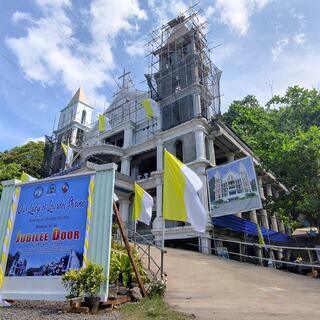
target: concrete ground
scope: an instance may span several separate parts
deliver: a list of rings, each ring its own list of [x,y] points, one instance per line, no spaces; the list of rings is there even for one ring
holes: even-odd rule
[[[196,319],[221,320],[268,320],[272,319],[283,320],[309,320],[320,319],[320,280],[286,272],[220,258],[189,251],[174,249],[169,249],[165,257],[165,270],[168,278],[166,301],[178,311],[196,315]]]

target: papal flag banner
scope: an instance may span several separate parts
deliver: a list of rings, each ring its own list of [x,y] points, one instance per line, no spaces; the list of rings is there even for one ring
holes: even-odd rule
[[[257,227],[258,241],[259,245],[264,246],[265,244],[263,235],[260,227],[258,223],[257,222]]]
[[[202,182],[198,176],[189,168],[165,149],[164,160],[164,174],[163,207],[163,219],[172,220],[185,222],[189,222],[194,230],[200,232],[204,232],[207,224],[207,212],[203,206],[197,193],[203,186]]]
[[[20,178],[21,182],[28,182],[38,180],[35,178],[23,171]]]
[[[134,188],[135,194],[134,202],[133,215],[133,220],[135,221],[139,221],[149,225],[151,220],[152,215],[153,199],[151,195],[149,194],[142,188],[136,183],[135,184]]]
[[[110,123],[110,119],[104,115],[100,113],[98,123],[98,128],[99,132],[109,131],[112,130],[111,124]]]
[[[73,157],[73,150],[70,146],[69,141],[67,145],[63,143],[61,143],[61,146],[64,152],[66,159],[66,165],[70,165],[72,163]]]
[[[142,103],[143,106],[147,117],[151,118],[155,118],[160,116],[160,109],[158,103],[152,99],[148,98],[149,99],[144,99]]]

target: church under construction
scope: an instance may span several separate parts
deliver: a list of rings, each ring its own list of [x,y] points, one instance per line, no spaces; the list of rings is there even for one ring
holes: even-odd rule
[[[200,244],[203,252],[209,252],[212,246],[228,246],[223,243],[213,243],[208,238],[214,234],[223,239],[243,239],[245,233],[233,230],[231,225],[216,225],[210,214],[206,169],[247,156],[253,157],[258,179],[258,187],[263,201],[268,197],[278,197],[280,193],[285,191],[285,187],[277,182],[272,174],[264,170],[248,145],[229,127],[219,120],[220,110],[220,81],[221,71],[212,63],[203,25],[195,12],[189,11],[169,22],[151,34],[149,59],[150,63],[149,73],[145,75],[148,90],[144,91],[136,90],[128,74],[123,74],[121,86],[104,114],[110,121],[112,129],[101,133],[98,129],[98,122],[93,119],[93,107],[89,105],[81,88],[76,93],[66,107],[61,110],[58,125],[46,144],[48,175],[59,174],[72,170],[77,171],[90,170],[90,163],[104,164],[114,162],[117,166],[115,191],[119,199],[120,212],[128,228],[132,227],[133,184],[136,180],[154,199],[153,217],[150,227],[138,223],[138,231],[151,237],[157,242],[161,239],[162,196],[163,190],[163,152],[165,148],[196,172],[205,186],[201,190],[199,196],[208,213],[208,219],[206,231],[207,238],[203,238]],[[198,244],[199,234],[193,231],[188,223],[166,221],[165,241],[177,245]],[[264,227],[276,232],[288,233],[289,231],[275,213],[270,214],[264,209],[236,214],[237,219],[260,224]],[[141,102],[147,98],[151,98],[159,103],[161,116],[151,119],[147,117]],[[64,171],[65,157],[61,147],[61,142],[69,142],[75,153],[73,168]]]

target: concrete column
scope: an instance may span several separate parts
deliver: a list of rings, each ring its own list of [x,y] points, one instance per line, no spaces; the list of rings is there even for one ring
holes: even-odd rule
[[[130,176],[130,169],[131,157],[122,157],[121,160],[121,173],[126,175]]]
[[[201,238],[200,242],[201,252],[205,254],[211,254],[211,240],[206,238],[202,238],[201,236],[200,240]]]
[[[260,193],[261,199],[263,200],[267,199],[265,197],[263,186],[263,181],[261,176],[258,176],[257,179],[258,181],[258,185]]]
[[[266,187],[267,196],[270,197],[274,196],[273,195],[272,191],[272,187],[271,184],[267,184]]]
[[[231,153],[227,153],[226,155],[228,163],[229,162],[230,162],[234,161],[235,157],[235,153],[229,152]]]
[[[261,212],[261,218],[262,226],[268,229],[269,229],[269,223],[267,213],[268,212],[264,209],[262,209]]]
[[[76,145],[76,140],[77,130],[79,129],[72,129],[72,131],[69,143],[71,144],[69,145]]]
[[[163,146],[162,142],[158,141],[160,142],[157,142],[156,147],[157,145],[157,171],[162,171],[163,169]]]
[[[278,228],[279,232],[284,233],[285,235],[286,232],[284,224],[281,219],[278,219]]]
[[[279,231],[278,228],[277,219],[275,214],[274,213],[271,217],[271,228],[272,230],[277,232]]]
[[[133,128],[130,124],[130,126],[126,127],[124,131],[124,139],[123,148],[127,148],[132,145],[133,132]]]
[[[252,210],[251,212],[250,210],[250,221],[255,223],[257,224],[258,222],[256,210]]]
[[[122,219],[126,226],[128,225],[129,217],[129,211],[130,201],[126,199],[119,199],[119,208]]]
[[[240,218],[242,218],[242,212],[238,212],[240,213],[236,213],[236,216]]]
[[[208,211],[208,198],[207,181],[206,168],[203,166],[197,168],[196,172],[200,178],[202,182],[203,185],[199,192],[199,195],[201,202],[206,210]],[[208,218],[209,220],[209,215]]]
[[[214,138],[212,137],[208,137],[208,143],[209,159],[212,165],[215,166],[216,166],[215,150],[214,147]]]
[[[201,129],[197,128],[195,132],[196,144],[196,150],[197,160],[206,160],[205,144],[205,140],[204,133]]]
[[[159,175],[160,176],[156,176],[156,218],[154,219],[152,228],[155,229],[161,229],[162,225],[162,200],[163,186],[162,177]]]
[[[193,99],[194,113],[195,116],[200,116],[201,114],[201,103],[200,94],[197,92],[196,91],[193,95]]]

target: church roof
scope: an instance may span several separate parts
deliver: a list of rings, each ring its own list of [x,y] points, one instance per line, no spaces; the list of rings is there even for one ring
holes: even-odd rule
[[[87,100],[84,93],[83,89],[80,87],[74,95],[70,101],[68,105],[72,105],[77,102],[79,101],[84,103],[87,104],[88,104]]]

